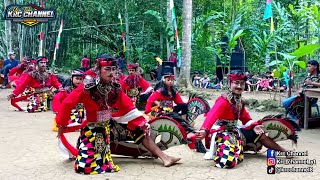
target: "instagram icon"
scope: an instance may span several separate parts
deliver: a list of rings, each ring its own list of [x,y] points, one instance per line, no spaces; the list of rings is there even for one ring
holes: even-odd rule
[[[272,149],[268,149],[267,152],[267,174],[275,174],[276,157],[276,151]]]

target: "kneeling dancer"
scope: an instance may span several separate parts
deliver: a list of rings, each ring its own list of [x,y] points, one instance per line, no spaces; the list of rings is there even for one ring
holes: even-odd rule
[[[263,126],[258,124],[254,121],[253,121],[245,107],[241,95],[244,90],[246,81],[246,76],[239,70],[231,72],[230,77],[230,89],[228,93],[223,94],[219,97],[217,99],[213,107],[208,113],[204,122],[199,132],[196,133],[198,139],[202,140],[203,138],[208,137],[210,130],[215,123],[217,131],[213,133],[211,139],[210,150],[205,154],[204,158],[208,160],[213,159],[216,167],[225,168],[232,168],[243,161],[243,155],[244,147],[249,143],[254,143],[258,141],[266,147],[278,151],[286,152],[287,150],[277,144],[270,138],[264,134]],[[243,126],[237,126],[238,120],[242,122]]]

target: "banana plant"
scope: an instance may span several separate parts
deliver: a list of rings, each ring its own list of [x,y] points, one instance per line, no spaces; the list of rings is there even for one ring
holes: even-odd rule
[[[277,65],[279,67],[273,71],[274,75],[274,77],[281,78],[282,74],[286,71],[288,70],[289,72],[289,90],[288,95],[290,98],[291,94],[291,84],[293,71],[295,66],[297,66],[303,69],[307,66],[305,61],[303,60],[298,60],[304,56],[309,55],[313,55],[316,50],[320,48],[320,45],[316,44],[303,45],[303,43],[300,43],[300,47],[293,52],[291,53],[286,53],[278,52],[279,55],[283,56],[284,60],[284,61],[275,60],[275,61],[270,62],[269,66],[273,66]]]

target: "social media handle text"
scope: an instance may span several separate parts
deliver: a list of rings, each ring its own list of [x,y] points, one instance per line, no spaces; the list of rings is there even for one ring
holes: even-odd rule
[[[277,158],[276,160],[276,164],[289,165],[307,165],[312,166],[316,164],[316,159],[281,159]]]
[[[273,168],[275,168],[275,173],[279,174],[282,173],[311,173],[313,172],[313,168],[312,166],[308,167],[284,167],[278,166]]]

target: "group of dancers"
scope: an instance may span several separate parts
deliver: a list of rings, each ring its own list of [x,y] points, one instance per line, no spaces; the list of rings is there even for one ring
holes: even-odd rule
[[[108,172],[117,172],[120,168],[113,162],[110,149],[110,140],[111,142],[110,131],[115,122],[126,130],[126,140],[131,141],[136,144],[141,144],[156,157],[161,159],[166,168],[178,162],[181,158],[173,157],[163,153],[150,136],[150,126],[143,113],[136,108],[136,103],[146,103],[144,113],[149,114],[155,106],[164,108],[168,107],[185,119],[188,112],[187,105],[182,99],[174,83],[175,78],[173,72],[164,72],[162,79],[154,89],[139,73],[137,64],[128,64],[129,75],[125,75],[120,71],[113,56],[109,54],[102,54],[94,61],[94,67],[85,72],[78,70],[72,71],[71,77],[63,87],[55,75],[46,70],[48,59],[43,56],[31,61],[21,62],[33,68],[25,70],[15,82],[15,89],[8,97],[12,105],[22,111],[23,109],[16,104],[18,101],[30,99],[27,108],[28,112],[39,112],[48,110],[47,103],[53,88],[57,91],[52,97],[52,110],[56,115],[53,130],[58,132],[58,139],[73,123],[85,125],[81,128],[77,146],[77,155],[74,166],[75,172],[83,174],[98,174]],[[216,167],[225,168],[232,168],[243,161],[243,155],[245,144],[259,141],[265,147],[284,152],[289,151],[276,143],[265,134],[264,127],[254,122],[246,109],[241,96],[245,88],[246,76],[240,71],[231,71],[229,75],[230,79],[230,88],[228,92],[221,95],[207,114],[202,126],[194,135],[200,140],[211,137],[211,143],[210,148],[204,158],[214,160]],[[210,130],[214,125],[227,127],[212,134]],[[237,126],[239,120],[244,126]]]

